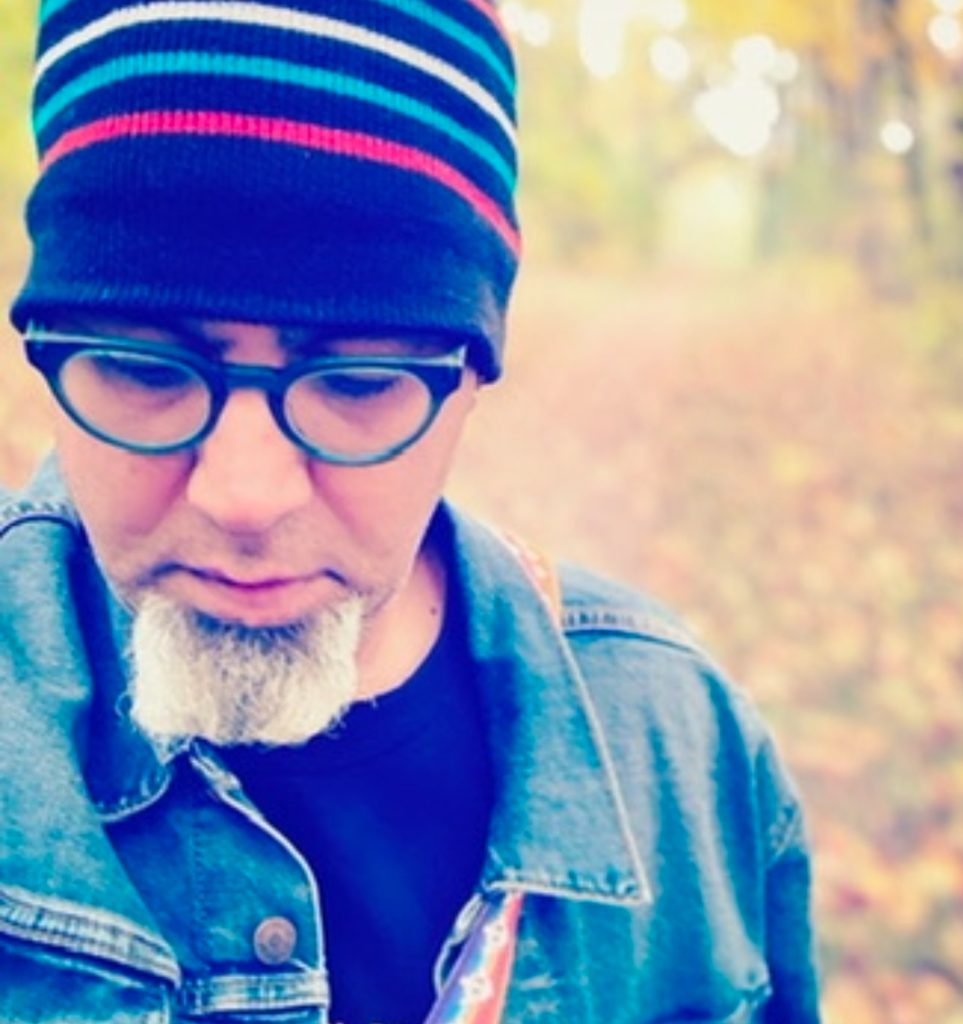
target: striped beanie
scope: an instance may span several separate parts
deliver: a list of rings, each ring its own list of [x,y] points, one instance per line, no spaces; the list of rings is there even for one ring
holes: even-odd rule
[[[407,332],[453,335],[470,342],[473,361],[486,380],[500,374],[506,305],[517,266],[519,238],[513,203],[516,172],[513,59],[491,0],[42,0],[34,106],[40,172],[26,209],[34,253],[25,285],[14,303],[12,319],[19,328],[59,310],[316,326],[345,334]]]

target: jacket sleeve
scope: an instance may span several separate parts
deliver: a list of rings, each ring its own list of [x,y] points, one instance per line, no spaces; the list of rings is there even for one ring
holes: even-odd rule
[[[764,1024],[818,1024],[820,1016],[815,944],[811,913],[811,862],[803,815],[796,800],[782,809],[778,827],[771,830],[772,851],[765,877],[766,953],[773,994],[765,1007]]]

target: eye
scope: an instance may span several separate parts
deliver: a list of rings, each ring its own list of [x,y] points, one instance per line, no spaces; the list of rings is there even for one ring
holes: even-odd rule
[[[386,396],[400,387],[407,380],[407,374],[373,367],[339,371],[322,371],[305,378],[303,382],[317,397],[360,402],[369,401]]]
[[[129,353],[87,353],[82,356],[88,372],[94,374],[106,386],[154,391],[173,391],[191,387],[197,383],[197,378],[191,370],[172,362],[152,357]]]

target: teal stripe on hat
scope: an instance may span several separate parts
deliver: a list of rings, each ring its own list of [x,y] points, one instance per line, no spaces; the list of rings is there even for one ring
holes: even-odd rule
[[[215,0],[156,0],[156,2],[116,7],[73,30],[38,54],[34,81],[39,84],[52,68],[72,54],[102,47],[106,38],[137,26],[152,25],[154,32],[176,37],[178,25],[189,22],[207,22],[213,25],[241,25],[293,33],[298,36],[337,40],[387,57],[416,68],[462,93],[495,120],[514,146],[515,130],[512,110],[493,94],[480,79],[412,41],[381,31],[386,26],[370,27],[364,23],[345,21],[300,9],[282,7],[253,0],[222,2]],[[287,40],[279,35],[277,41],[284,50]]]
[[[514,93],[514,83],[511,70],[484,43],[481,37],[450,17],[418,0],[376,0],[376,2],[402,12],[420,20],[432,28],[439,30],[475,53],[486,62],[499,78],[509,94]]]
[[[510,191],[515,185],[515,173],[498,150],[483,137],[471,132],[435,108],[415,99],[365,80],[324,70],[319,68],[270,58],[191,51],[170,51],[129,54],[105,63],[75,78],[37,107],[34,114],[34,130],[39,137],[58,114],[85,95],[116,83],[146,76],[188,74],[241,77],[261,81],[294,85],[348,97],[375,105],[426,124],[448,135],[489,165]]]
[[[58,12],[64,7],[72,1],[70,0],[42,0],[41,4],[40,13],[41,22],[46,20]]]
[[[484,41],[480,36],[449,16],[418,0],[374,0],[374,2],[401,12],[426,24],[460,43],[483,60],[496,75],[510,95],[514,93],[514,83],[512,70]],[[44,21],[52,17],[68,4],[71,0],[46,0],[42,4],[41,16]]]

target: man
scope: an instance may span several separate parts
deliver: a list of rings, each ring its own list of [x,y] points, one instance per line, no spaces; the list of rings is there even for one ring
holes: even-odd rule
[[[57,401],[56,456],[0,513],[0,764],[0,1020],[417,1023],[427,1020],[636,1024],[683,1020],[811,1022],[818,1019],[808,917],[808,860],[797,799],[759,720],[664,612],[647,599],[575,569],[555,570],[440,501],[460,433],[483,385],[500,376],[506,304],[517,264],[513,71],[508,44],[489,0],[152,0],[45,0],[41,7],[34,120],[42,165],[27,211],[34,258],[11,315]]]

